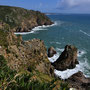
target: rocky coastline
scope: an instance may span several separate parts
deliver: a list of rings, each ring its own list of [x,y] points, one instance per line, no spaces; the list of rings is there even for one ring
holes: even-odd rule
[[[52,47],[51,46],[48,50],[48,53],[43,41],[39,39],[33,39],[28,41],[24,41],[22,40],[22,36],[18,35],[17,37],[14,33],[15,32],[28,32],[33,28],[37,26],[46,25],[50,25],[54,23],[48,18],[48,17],[41,13],[37,11],[28,10],[20,8],[15,7],[1,6],[0,5],[0,10],[2,13],[2,15],[0,13],[0,69],[0,89],[3,90],[15,90],[13,89],[19,90],[23,90],[21,89],[28,90],[52,90],[70,90],[70,88],[74,88],[74,90],[89,90],[90,88],[90,78],[86,78],[81,71],[73,75],[67,79],[65,80],[61,80],[61,78],[57,78],[54,73],[54,69],[60,70],[63,71],[67,69],[72,69],[76,67],[76,64],[79,64],[77,57],[77,48],[74,46],[70,45],[66,45],[64,50],[61,54],[59,58],[53,63],[50,62],[48,58],[48,56],[51,57],[55,54],[57,53],[55,49]],[[4,13],[5,11],[5,14],[3,14]],[[37,88],[39,89],[34,89]],[[16,13],[17,11],[17,15]]]
[[[51,64],[53,65],[55,69],[62,71],[65,71],[67,69],[74,69],[75,68],[77,64],[79,64],[77,57],[77,51],[78,51],[76,47],[71,45],[66,45],[64,50],[61,54],[59,58],[53,63]],[[90,88],[90,78],[86,78],[83,73],[83,72],[80,71],[76,73],[71,76],[67,79],[64,80],[64,81],[69,83],[71,88],[76,88],[76,90],[89,90]],[[55,51],[54,47],[53,50]],[[61,79],[63,78],[58,77]],[[47,49],[50,50],[50,49],[51,48]]]
[[[10,25],[10,26],[14,32],[29,32],[34,28],[38,26],[42,26],[43,25],[47,26],[48,25],[52,25],[53,23],[45,14],[38,11],[30,10],[25,9],[17,7],[4,6],[0,6],[0,13],[1,11],[0,16],[0,21],[1,21]]]

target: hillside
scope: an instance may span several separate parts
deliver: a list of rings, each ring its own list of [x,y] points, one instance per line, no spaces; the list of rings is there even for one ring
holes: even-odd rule
[[[0,6],[0,21],[4,21],[2,22],[9,24],[11,28],[12,28],[14,32],[27,32],[31,30],[33,30],[31,29],[37,26],[46,25],[50,25],[54,23],[45,15],[45,14],[38,11],[28,10],[22,8],[16,7],[4,6]]]
[[[36,26],[43,25],[49,25],[53,24],[49,18],[42,13],[41,13],[37,11],[28,10],[21,8],[4,6],[0,6],[0,49],[0,90],[69,90],[71,88],[77,88],[73,90],[89,90],[90,88],[90,78],[86,78],[81,71],[71,76],[70,78],[63,80],[54,73],[54,71],[55,69],[63,71],[67,69],[72,69],[76,67],[76,64],[78,64],[77,52],[77,48],[74,46],[70,45],[66,45],[64,50],[61,54],[59,58],[53,63],[50,62],[48,58],[48,53],[43,41],[39,39],[33,39],[28,41],[24,41],[22,40],[22,36],[18,35],[17,36],[13,33],[16,32],[24,32],[29,31]],[[50,52],[51,56],[57,53],[53,47],[50,49],[48,49],[48,52]]]
[[[65,83],[62,81],[58,79],[55,79],[54,74],[54,68],[51,64],[48,59],[47,52],[46,48],[43,41],[38,39],[33,39],[29,41],[23,41],[21,36],[15,36],[13,32],[9,25],[3,22],[0,22],[0,90],[34,90],[57,90],[61,88],[68,88],[67,85],[67,83]],[[60,86],[61,85],[63,86]]]

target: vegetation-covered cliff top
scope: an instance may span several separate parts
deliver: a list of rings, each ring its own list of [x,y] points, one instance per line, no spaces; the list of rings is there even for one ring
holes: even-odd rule
[[[45,14],[38,11],[29,10],[22,8],[16,7],[4,6],[0,6],[0,20],[10,25],[11,29],[12,27],[14,31],[17,32],[24,32],[29,31],[33,28],[37,26],[46,25],[51,25],[52,23],[52,22]]]

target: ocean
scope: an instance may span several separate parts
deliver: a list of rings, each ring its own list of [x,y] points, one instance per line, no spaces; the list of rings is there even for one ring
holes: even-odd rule
[[[73,69],[68,69],[64,71],[60,71],[56,70],[54,71],[57,76],[63,78],[61,79],[66,79],[68,78],[75,73],[79,71],[82,71],[86,77],[90,77],[90,15],[88,14],[59,14],[57,15],[48,15],[48,16],[54,23],[53,25],[49,26],[50,25],[46,26],[41,26],[34,28],[31,32],[23,33],[19,33],[17,34],[22,34],[23,40],[30,40],[34,38],[38,38],[42,40],[44,40],[44,42],[46,46],[47,50],[50,46],[52,46],[56,49],[57,53],[56,55],[55,55],[51,58],[48,59],[52,62],[53,62],[59,57],[61,53],[64,49],[65,46],[69,44],[69,45],[73,45],[77,47],[78,49],[78,55],[79,65],[75,66],[77,67]],[[82,53],[79,53],[80,52]]]

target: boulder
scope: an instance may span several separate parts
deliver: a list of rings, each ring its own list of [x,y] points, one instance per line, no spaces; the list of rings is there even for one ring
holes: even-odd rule
[[[71,87],[77,88],[79,90],[90,90],[90,78],[86,78],[83,74],[83,73],[79,71],[79,72],[73,75],[69,78],[68,79],[67,81],[71,84]]]
[[[48,50],[48,57],[53,57],[54,55],[55,53],[56,55],[56,50],[52,47],[51,46]]]
[[[61,53],[60,57],[56,60],[57,61],[51,64],[56,68],[54,69],[61,70],[62,71],[67,69],[71,69],[75,68],[76,64],[80,64],[79,63],[77,60],[77,48],[74,46],[70,45],[66,45],[65,48],[65,50]]]

